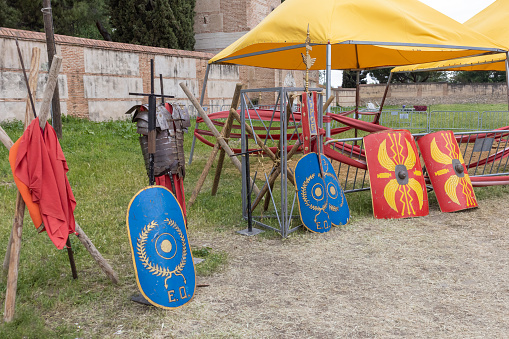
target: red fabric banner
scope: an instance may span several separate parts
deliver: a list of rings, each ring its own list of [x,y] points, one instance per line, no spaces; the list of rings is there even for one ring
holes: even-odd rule
[[[25,185],[30,189],[32,202],[39,205],[43,223],[50,239],[58,249],[63,249],[70,233],[75,232],[75,221],[73,212],[76,206],[76,202],[66,175],[68,168],[64,155],[55,132],[51,125],[46,124],[43,132],[39,125],[39,119],[35,118],[20,139],[18,151],[16,158],[14,175]]]

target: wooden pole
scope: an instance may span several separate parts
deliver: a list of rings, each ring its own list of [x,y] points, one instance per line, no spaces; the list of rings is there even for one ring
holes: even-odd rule
[[[293,114],[292,107],[293,107],[294,95],[291,95],[287,103],[287,109],[286,107],[287,116],[286,120],[287,126],[287,128],[290,121],[290,119]],[[267,211],[269,206],[270,200],[270,195],[272,191],[274,186],[275,180],[270,182],[269,186],[271,190],[267,190],[265,197],[263,208],[263,212]],[[287,170],[287,176],[290,181],[293,185],[295,185],[294,180],[293,173]],[[274,171],[279,170],[278,175],[280,172],[280,163],[276,164],[278,165],[273,166],[272,170]],[[279,157],[281,153],[281,149],[279,143],[278,145],[278,155]]]
[[[39,71],[40,63],[40,50],[37,46],[32,49],[32,53],[28,85],[31,91],[33,100],[35,102],[37,87],[37,83]],[[26,103],[26,108],[24,125],[26,129],[32,120],[35,112],[32,111],[32,107],[30,101],[29,94],[27,94]]]
[[[39,116],[40,127],[44,128],[45,124],[50,116],[50,106],[53,95],[53,93],[57,86],[58,74],[60,70],[62,62],[62,57],[55,55],[48,75],[48,80],[44,91],[42,104],[40,109]]]
[[[21,241],[25,204],[18,190],[16,202],[16,210],[13,225],[13,229],[11,233],[10,248],[8,246],[9,257],[5,256],[4,265],[5,269],[5,262],[8,261],[8,270],[7,287],[4,314],[4,322],[11,322],[14,316],[19,264],[19,256],[21,245]],[[78,238],[98,264],[103,271],[110,279],[113,283],[118,284],[118,277],[111,267],[97,250],[80,226],[76,222],[75,229],[78,234]],[[0,140],[9,150],[14,144],[5,131],[0,126]]]
[[[7,149],[10,150],[10,149],[13,145],[14,144],[3,128],[0,125],[0,142],[2,142]]]
[[[26,130],[35,115],[31,102],[30,93],[32,93],[32,100],[35,100],[37,87],[37,83],[40,64],[40,49],[35,46],[32,51],[30,70],[27,87],[27,97],[25,101],[26,107],[24,121],[24,130]],[[7,247],[6,253],[3,264],[3,273],[8,272],[11,252],[11,248],[15,229],[14,225],[13,225]],[[18,190],[17,195],[17,203],[21,197],[21,202],[16,204],[16,208],[15,215],[24,215],[25,204]],[[2,130],[4,137],[9,141],[5,145],[9,151],[10,150],[12,142],[6,133]],[[18,210],[19,207],[22,211]]]
[[[75,228],[77,236],[80,241],[84,246],[92,257],[100,267],[102,270],[114,284],[118,284],[118,277],[116,273],[100,253],[93,244],[86,234],[81,228],[77,222],[75,224]]]
[[[4,313],[4,321],[9,322],[13,320],[15,311],[15,306],[17,286],[18,275],[22,233],[25,205],[20,193],[18,192],[16,203],[16,212],[14,217],[11,248],[10,251],[9,266],[7,282],[6,295]]]
[[[222,149],[220,149],[217,165],[211,193],[212,197],[216,195],[219,183],[223,165],[225,156],[225,151]],[[227,120],[225,124],[221,133],[224,138],[225,138],[227,143],[230,136],[231,130],[233,123],[233,117],[230,111]],[[230,110],[236,110],[240,100],[240,91],[242,88],[242,84],[238,83],[236,87]]]
[[[325,103],[323,107],[323,111],[326,111],[329,107],[334,99],[334,97],[332,94]]]
[[[111,267],[96,248],[86,234],[81,228],[76,221],[75,228],[77,234],[78,232],[77,236],[80,241],[85,247],[90,254],[95,260],[101,268],[105,274],[109,277],[112,282],[116,284],[118,283],[118,277]],[[8,136],[4,130],[0,126],[0,141],[9,149],[12,147],[13,143],[9,136]]]
[[[216,142],[212,151],[209,157],[194,189],[188,204],[189,208],[194,203],[203,185],[205,180],[218,152],[220,149],[219,142]],[[233,123],[233,118],[230,113],[226,122],[222,130],[221,135],[225,136],[230,134],[228,130],[229,128],[231,131],[231,126]],[[236,107],[240,98],[240,91],[242,88],[242,84],[237,84],[234,94],[231,107]],[[223,152],[225,151],[221,149]],[[224,155],[223,158],[224,161]],[[219,167],[219,161],[218,164]]]
[[[255,211],[254,210],[262,199],[264,194],[268,193],[268,187],[266,182],[257,196],[255,201],[252,205],[251,211]],[[279,175],[281,171],[281,167],[279,163],[274,169],[268,181],[269,181],[269,186],[273,186],[275,181]],[[296,153],[297,153],[298,149],[302,144],[301,140],[299,138],[290,151],[287,155],[287,160],[291,159]],[[294,181],[292,184],[296,185],[295,184]]]
[[[208,127],[214,135],[222,148],[224,149],[226,153],[230,158],[232,162],[241,174],[242,172],[242,167],[240,161],[236,158],[234,153],[221,135],[216,128],[212,122],[191,92],[190,92],[185,83],[181,82],[180,85],[183,90],[189,99],[195,107],[202,118]],[[249,178],[251,187],[253,187],[254,194],[259,194],[260,190],[253,181],[252,178]]]
[[[40,49],[37,47],[33,47],[32,50],[31,62],[30,67],[30,71],[28,79],[28,86],[30,89],[30,91],[27,90],[27,96],[25,101],[26,107],[24,123],[24,130],[28,127],[35,115],[35,113],[31,104],[30,93],[31,91],[32,95],[32,99],[35,103],[35,101],[37,90],[37,83],[39,71],[40,63]],[[12,228],[11,235],[8,244],[6,254],[3,265],[4,272],[7,272],[9,264],[10,249],[14,228]],[[23,206],[24,208],[24,201]]]
[[[53,22],[51,6],[51,0],[43,0],[43,10],[42,8],[46,39],[48,56],[48,60],[50,68],[51,68],[53,64],[53,60],[56,55],[56,47],[54,37]],[[52,102],[53,114],[52,125],[59,139],[62,137],[62,129],[61,114],[59,92],[58,86],[56,86],[52,96]],[[58,79],[54,80],[57,81]]]
[[[245,124],[246,132],[248,133],[255,138],[256,142],[261,149],[268,155],[271,160],[275,162],[278,160],[275,154],[271,151],[269,147],[264,144],[264,143],[258,135],[252,129],[246,122]],[[239,123],[241,123],[241,118],[237,111],[231,109],[230,112]],[[293,174],[288,168],[286,169],[288,178],[292,183],[294,183],[294,179]]]

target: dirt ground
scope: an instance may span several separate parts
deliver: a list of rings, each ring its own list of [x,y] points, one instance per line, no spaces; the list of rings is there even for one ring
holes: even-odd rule
[[[197,283],[211,285],[197,289],[194,299],[182,308],[166,313],[159,329],[153,333],[153,337],[174,337],[325,338],[419,337],[436,338],[508,338],[509,332],[509,202],[505,200],[483,200],[478,209],[450,214],[433,209],[427,217],[401,220],[383,221],[368,218],[325,234],[302,233],[286,239],[267,239],[229,234],[219,235],[212,239],[209,234],[190,234],[191,243],[195,246],[206,245],[229,253],[229,263],[226,269],[210,277],[198,279]]]

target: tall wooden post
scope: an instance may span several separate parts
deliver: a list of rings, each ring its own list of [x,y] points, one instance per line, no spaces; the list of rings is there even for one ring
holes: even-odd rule
[[[42,8],[46,38],[48,57],[48,63],[49,61],[48,69],[51,69],[53,58],[56,53],[56,47],[54,38],[53,23],[52,13],[51,6],[51,0],[43,0],[43,10]],[[52,125],[59,139],[62,137],[62,127],[61,114],[59,93],[58,84],[54,91],[52,99],[52,110],[53,114],[52,119]]]

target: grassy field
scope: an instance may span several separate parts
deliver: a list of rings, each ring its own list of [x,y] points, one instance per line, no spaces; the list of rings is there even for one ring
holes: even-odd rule
[[[131,122],[123,121],[98,123],[72,118],[64,118],[62,145],[70,170],[68,175],[77,203],[75,213],[76,219],[97,248],[119,275],[120,285],[113,285],[103,273],[76,238],[71,236],[79,277],[76,281],[72,279],[66,251],[57,251],[45,234],[37,234],[27,212],[24,223],[17,295],[16,318],[12,323],[0,325],[0,338],[48,338],[105,337],[111,335],[121,319],[123,326],[117,331],[135,333],[137,337],[146,337],[159,326],[156,320],[168,316],[167,312],[155,308],[133,307],[129,297],[137,293],[125,223],[127,205],[133,196],[148,184],[146,173],[135,127]],[[226,252],[210,244],[194,245],[193,236],[201,237],[230,234],[247,226],[241,217],[241,178],[229,161],[225,160],[225,166],[217,196],[211,197],[212,175],[208,176],[196,203],[188,211],[189,232],[194,255],[209,259],[197,266],[197,276],[204,277],[221,272],[233,258]],[[7,158],[9,153],[2,146],[0,153],[0,254],[4,256],[12,225],[16,192]],[[212,148],[198,142],[192,165],[186,168],[186,196],[189,197]],[[356,222],[372,215],[370,192],[361,192],[347,196],[352,212],[352,221],[349,227],[355,227]],[[475,190],[479,200],[498,196],[506,197],[509,189],[504,186]],[[2,126],[14,141],[22,134],[22,124],[5,122]],[[258,241],[279,241],[279,236],[272,232],[265,232]],[[189,154],[192,137],[190,133],[185,136],[185,153]],[[475,110],[503,110],[503,106],[497,107],[476,105]],[[0,283],[0,300],[4,301],[6,285],[4,277]],[[448,105],[444,110],[467,109]],[[436,205],[436,199],[430,193],[430,204]],[[305,231],[297,231],[296,236],[307,236]]]

